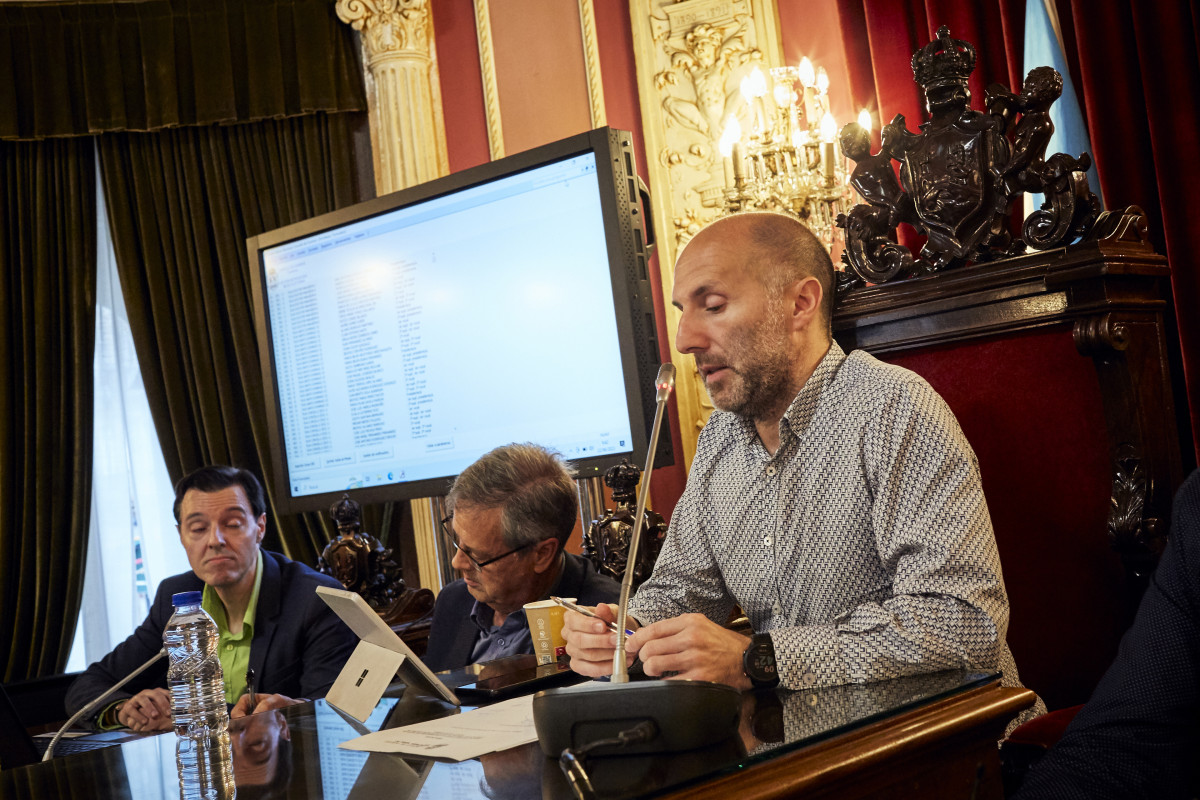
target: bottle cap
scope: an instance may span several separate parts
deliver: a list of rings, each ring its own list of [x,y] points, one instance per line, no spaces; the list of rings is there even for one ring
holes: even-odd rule
[[[201,604],[203,591],[189,591],[177,593],[172,596],[172,604],[176,607]]]

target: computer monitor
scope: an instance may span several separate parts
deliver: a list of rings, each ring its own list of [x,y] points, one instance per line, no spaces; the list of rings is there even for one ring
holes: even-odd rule
[[[512,442],[534,441],[560,451],[585,476],[597,475],[624,458],[643,463],[654,406],[654,378],[660,361],[638,189],[629,133],[603,128],[253,237],[248,241],[255,312],[275,474],[269,476],[276,506],[282,512],[327,508],[348,490],[362,503],[444,494],[454,476],[488,450]],[[669,436],[664,436],[656,464],[670,463]]]

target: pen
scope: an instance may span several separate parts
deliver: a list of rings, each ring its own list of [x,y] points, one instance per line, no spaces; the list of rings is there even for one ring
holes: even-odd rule
[[[579,606],[572,602],[556,596],[551,596],[550,599],[554,602],[568,609],[589,617],[599,619],[600,617],[592,611],[584,607]],[[607,626],[610,631],[614,633],[618,630],[615,622],[608,622]],[[633,635],[633,630],[626,629],[626,635]]]
[[[255,674],[253,669],[248,668],[246,672],[246,692],[249,696],[250,713],[252,714],[257,705],[257,701],[255,687]]]

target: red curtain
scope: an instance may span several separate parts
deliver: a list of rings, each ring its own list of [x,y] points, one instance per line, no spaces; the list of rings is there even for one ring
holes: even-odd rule
[[[1108,208],[1140,205],[1148,214],[1154,244],[1169,258],[1194,446],[1200,456],[1200,321],[1192,311],[1200,298],[1200,226],[1190,225],[1186,192],[1192,178],[1200,175],[1200,149],[1192,142],[1196,110],[1200,105],[1200,62],[1196,2],[1153,2],[1141,0],[1056,0],[1067,60],[1085,114],[1101,186]],[[954,0],[839,0],[838,7],[854,103],[877,108],[885,122],[897,113],[905,113],[911,130],[924,119],[923,98],[908,66],[912,53],[931,40],[939,25],[947,24],[953,36],[975,44],[980,58],[970,84],[975,107],[980,109],[985,86],[997,81],[1017,90],[1022,82],[1025,0],[990,2]]]
[[[1194,311],[1200,298],[1200,228],[1192,223],[1187,192],[1200,172],[1200,153],[1194,141],[1195,115],[1200,105],[1200,56],[1198,52],[1198,10],[1196,2],[1141,2],[1137,0],[1059,0],[1059,11],[1070,62],[1078,64],[1077,91],[1084,107],[1100,182],[1109,208],[1135,204],[1147,210],[1153,242],[1169,259],[1193,440],[1200,457],[1200,323]]]
[[[996,82],[1019,86],[1021,80],[1025,0],[1001,0],[997,3],[968,3],[961,0],[839,0],[839,14],[854,103],[879,109],[881,121],[888,122],[897,113],[904,113],[912,131],[924,120],[924,98],[914,81],[909,65],[914,52],[930,42],[939,26],[947,25],[953,37],[971,42],[978,50],[977,67],[969,83],[976,107],[980,107],[986,85]]]

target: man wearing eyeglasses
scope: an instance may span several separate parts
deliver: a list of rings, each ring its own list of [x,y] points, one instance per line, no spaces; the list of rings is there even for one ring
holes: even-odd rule
[[[588,559],[563,551],[577,517],[577,498],[572,469],[554,452],[533,444],[510,444],[485,454],[456,478],[446,500],[451,515],[442,522],[442,530],[455,552],[451,564],[463,577],[444,588],[437,598],[427,652],[423,660],[432,670],[444,670],[534,651],[523,605],[552,596],[573,597],[588,605],[616,601],[621,587],[610,578],[599,574]]]

